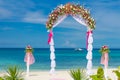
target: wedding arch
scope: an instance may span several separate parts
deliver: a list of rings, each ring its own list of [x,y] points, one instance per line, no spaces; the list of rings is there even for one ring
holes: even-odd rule
[[[47,22],[46,23],[46,28],[48,29],[49,33],[48,44],[50,45],[50,49],[51,53],[50,54],[51,64],[51,68],[50,72],[52,75],[55,71],[56,64],[55,59],[55,50],[54,46],[53,33],[52,31],[54,27],[55,27],[60,23],[69,15],[71,15],[76,21],[85,26],[86,26],[87,30],[87,34],[86,37],[87,35],[86,45],[88,46],[86,46],[88,53],[87,51],[86,59],[88,60],[87,65],[87,74],[89,75],[91,74],[92,64],[92,51],[93,47],[92,45],[93,41],[92,32],[95,28],[95,21],[90,15],[90,14],[89,10],[85,9],[84,7],[79,5],[80,4],[76,4],[66,3],[68,4],[58,6],[55,10],[50,13],[52,14],[50,14]]]

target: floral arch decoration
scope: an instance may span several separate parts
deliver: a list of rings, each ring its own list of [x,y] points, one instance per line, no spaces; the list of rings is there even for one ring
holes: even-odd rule
[[[82,17],[84,20],[86,24],[86,27],[87,25],[90,29],[94,30],[92,29],[95,29],[95,20],[90,16],[90,12],[82,6],[78,5],[80,4],[76,4],[66,3],[68,4],[59,6],[53,11],[52,12],[49,16],[49,18],[46,24],[47,29],[52,29],[53,28],[55,23],[57,22],[55,21],[59,20],[60,15],[61,16],[67,15],[76,16],[80,18]]]
[[[88,61],[87,66],[87,71],[88,75],[91,74],[92,64],[92,48],[93,50],[92,43],[93,43],[92,30],[96,29],[95,28],[95,21],[90,15],[90,14],[89,10],[85,9],[84,7],[79,5],[80,4],[76,4],[66,3],[68,4],[58,6],[49,16],[48,21],[46,23],[46,28],[48,29],[49,33],[48,43],[50,46],[51,55],[50,53],[51,64],[51,68],[50,73],[54,73],[55,71],[56,64],[55,59],[55,52],[54,45],[53,34],[52,29],[58,25],[60,23],[69,15],[70,15],[78,22],[83,25],[87,27],[87,36],[86,45],[88,52],[86,57]]]

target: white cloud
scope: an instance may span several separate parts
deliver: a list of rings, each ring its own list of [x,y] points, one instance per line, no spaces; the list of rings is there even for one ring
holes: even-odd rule
[[[115,6],[120,4],[120,0],[114,0],[116,1],[107,0],[109,1],[105,0],[98,0],[94,1],[88,4],[93,5],[102,7],[109,6]]]
[[[11,15],[11,11],[8,10],[3,8],[0,8],[0,17],[1,19],[5,19],[9,17],[11,17],[12,13]]]
[[[62,45],[65,47],[76,47],[76,45],[67,40],[66,40],[64,44]]]
[[[3,16],[3,19],[8,19],[9,21],[9,19],[13,21],[18,21],[22,22],[20,21],[25,22],[36,23],[45,24],[47,19],[48,18],[45,18],[49,16],[45,16],[42,12],[44,12],[44,10],[42,11],[36,9],[40,9],[38,7],[43,7],[41,9],[45,8],[49,8],[51,6],[46,4],[47,3],[35,3],[34,1],[26,0],[22,0],[18,1],[14,0],[10,1],[1,0],[0,3],[1,1],[0,9],[1,7],[0,12],[3,12],[1,13],[0,14],[0,16]],[[35,11],[30,10],[32,9],[35,9]],[[39,6],[37,7],[35,6]],[[10,16],[12,17],[9,17]]]
[[[24,18],[23,17],[23,22],[38,23],[42,24],[46,24],[45,23],[47,19],[46,17],[45,19],[45,15],[44,15],[40,12],[27,12]]]
[[[96,22],[96,29],[97,31],[110,32],[115,32],[116,30],[116,32],[120,29],[118,29],[120,24],[119,20],[120,22],[120,16],[118,11],[113,11],[111,8],[111,10],[104,8],[100,8],[102,9],[96,10],[95,14]]]
[[[26,0],[22,0],[18,1],[14,0],[7,0],[9,1],[5,0],[1,0],[0,3],[0,16],[1,16],[0,20],[3,21],[3,19],[6,21],[21,21],[21,19],[24,15],[29,9],[34,8],[34,3],[32,1]]]

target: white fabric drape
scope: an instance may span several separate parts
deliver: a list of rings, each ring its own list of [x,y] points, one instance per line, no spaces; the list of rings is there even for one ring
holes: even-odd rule
[[[62,15],[64,16],[59,16],[57,21],[54,23],[53,28],[55,27],[64,20],[67,16],[68,15]]]
[[[92,53],[93,45],[92,47],[93,39],[92,34],[91,32],[88,38],[88,50],[87,48],[88,54],[87,52],[86,59],[88,60],[87,65],[87,74],[90,75],[91,74],[92,64]],[[50,54],[51,64],[51,68],[50,72],[52,75],[55,71],[56,64],[55,59],[55,54],[54,43],[53,36],[51,39],[50,45],[50,49],[51,53]],[[72,17],[78,22],[83,25],[86,26],[89,26],[85,23],[87,22],[79,15],[73,15]],[[63,15],[65,16],[60,16],[56,22],[54,23],[53,28],[55,27],[64,20],[67,16],[68,15]],[[90,27],[88,27],[88,28],[89,28]]]
[[[27,64],[27,76],[29,76],[29,69],[30,65],[29,64],[30,60],[30,56],[28,56],[27,61],[28,61]]]
[[[78,22],[83,25],[86,26],[88,25],[86,24],[84,19],[79,15],[73,15],[72,17]]]
[[[87,65],[87,74],[89,75],[93,72],[91,71],[92,67],[92,53],[93,45],[92,47],[93,40],[92,33],[90,33],[88,39],[88,49],[87,50],[88,52],[86,56],[87,60],[88,60]],[[79,15],[74,15],[73,17],[76,21],[85,26],[87,26],[87,25],[84,19]]]
[[[88,47],[87,51],[88,51],[86,58],[88,60],[87,65],[87,74],[90,75],[92,74],[92,70],[91,72],[92,66],[92,55],[93,45],[92,47],[93,40],[92,33],[90,33],[88,39]]]
[[[92,72],[91,73],[92,65],[92,53],[93,45],[92,47],[93,39],[92,34],[91,32],[88,38],[88,42],[87,40],[88,44],[88,49],[87,50],[88,52],[86,56],[87,60],[88,60],[87,65],[87,73],[89,76]],[[79,15],[73,15],[73,17],[76,21],[85,26],[88,26],[83,18]],[[90,29],[89,28],[89,30],[90,30]]]
[[[50,54],[51,63],[51,67],[50,74],[53,74],[55,71],[56,64],[55,59],[55,55],[54,51],[55,53],[54,45],[54,41],[52,36],[50,44],[50,49],[51,53]]]
[[[107,74],[108,70],[107,72],[107,67],[104,66],[104,75],[106,80],[108,79],[108,74],[107,76],[108,72]]]
[[[52,36],[51,41],[49,45],[50,45],[50,51],[51,51],[50,55],[51,63],[51,67],[50,74],[54,74],[56,65],[55,56],[55,54],[54,41]],[[56,22],[54,23],[53,28],[55,27],[64,20],[67,16],[68,15],[62,15],[64,16],[60,16]],[[48,32],[49,32],[49,31],[48,30]]]

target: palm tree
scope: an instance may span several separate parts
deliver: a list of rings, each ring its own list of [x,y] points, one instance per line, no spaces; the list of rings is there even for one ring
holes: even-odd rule
[[[23,75],[22,77],[22,73],[17,66],[11,66],[13,67],[8,67],[7,71],[6,69],[7,75],[4,76],[4,79],[7,80],[24,80]]]

